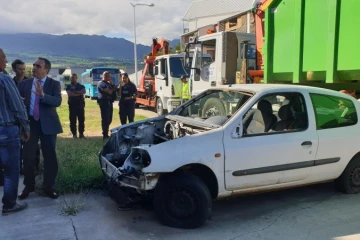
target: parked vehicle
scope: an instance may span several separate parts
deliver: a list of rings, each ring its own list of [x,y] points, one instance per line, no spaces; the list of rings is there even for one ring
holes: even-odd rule
[[[191,69],[189,81],[191,95],[195,96],[206,89],[213,88],[223,85],[227,85],[239,83],[250,83],[250,78],[246,74],[248,69],[256,69],[255,35],[253,34],[234,32],[218,32],[195,38],[194,42],[188,43],[185,50],[184,65],[185,68]],[[205,106],[205,111],[214,114],[218,113],[223,114],[224,110],[220,99],[210,99]],[[192,58],[190,54],[192,48],[194,53]],[[208,55],[212,56],[209,59]]]
[[[160,115],[166,114],[181,105],[182,101],[182,88],[183,84],[180,79],[182,75],[190,75],[190,68],[184,66],[183,62],[184,58],[184,53],[174,54],[170,54],[170,46],[168,40],[164,39],[160,39],[157,45],[152,44],[152,54],[145,59],[145,65],[139,83],[136,101],[137,106],[143,105],[151,108]],[[204,55],[204,61],[211,59],[211,55]],[[190,62],[193,57],[189,54]]]
[[[254,9],[256,33],[257,69],[247,71],[256,83],[280,83],[306,85],[326,88],[336,90],[355,90],[360,91],[360,62],[359,58],[360,52],[360,44],[353,44],[354,36],[354,24],[360,21],[360,15],[353,14],[353,10],[360,8],[360,1],[353,0],[341,1],[331,1],[325,8],[322,1],[305,0],[301,1],[273,0],[264,0]],[[314,10],[321,8],[321,12]]]
[[[236,32],[218,32],[205,35],[194,39],[194,41],[187,44],[185,50],[184,67],[191,69],[190,78],[192,96],[195,96],[206,89],[223,85],[249,82],[250,79],[246,77],[247,69],[256,69],[256,59],[255,34]],[[194,53],[194,57],[190,59],[190,52],[192,49]],[[209,54],[211,58],[208,57]]]
[[[360,104],[355,98],[333,90],[304,86],[277,84],[241,84],[216,87],[206,90],[166,115],[121,126],[112,130],[110,138],[99,154],[101,168],[109,183],[111,195],[119,205],[124,206],[140,197],[152,199],[155,212],[161,222],[166,225],[179,228],[195,228],[203,225],[210,216],[213,200],[243,194],[275,190],[335,180],[337,187],[344,192],[352,194],[360,192],[360,144],[358,140],[360,133]],[[213,99],[220,100],[223,111],[215,116],[205,111],[207,102]]]

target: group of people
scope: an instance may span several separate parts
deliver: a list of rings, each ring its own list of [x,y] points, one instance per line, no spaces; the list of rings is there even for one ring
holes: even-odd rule
[[[102,80],[97,83],[98,97],[97,102],[100,108],[102,123],[101,121],[103,139],[109,138],[109,129],[113,116],[113,103],[120,95],[119,106],[120,123],[123,125],[134,121],[135,111],[135,105],[137,90],[135,84],[131,82],[127,73],[122,73],[120,83],[117,87],[113,82],[111,73],[106,70],[103,74]],[[84,134],[85,126],[85,104],[84,95],[86,91],[84,85],[78,83],[78,78],[76,74],[72,74],[71,79],[71,83],[65,88],[68,95],[70,129],[74,138],[78,138],[77,131],[77,121],[78,125],[79,138],[85,138]]]
[[[107,71],[104,71],[102,80],[97,83],[98,97],[97,101],[101,112],[103,140],[109,138],[109,128],[112,122],[113,114],[113,104],[118,95],[120,99],[118,104],[119,110],[120,121],[122,125],[129,123],[134,122],[137,91],[136,85],[132,82],[131,82],[127,73],[122,73],[120,83],[117,87],[113,82],[111,73]],[[66,90],[69,97],[70,128],[74,138],[77,138],[76,129],[76,118],[78,118],[79,124],[79,130],[80,138],[85,138],[83,134],[84,132],[84,110],[85,104],[83,95],[85,94],[85,87],[77,82],[77,75],[74,73],[71,77],[71,83],[67,86]],[[182,98],[184,102],[191,98],[189,91],[189,85],[186,75],[182,75],[180,78],[183,84],[182,91]]]
[[[7,61],[4,51],[0,48],[0,164],[0,172],[3,172],[4,188],[2,215],[6,215],[20,211],[27,207],[27,203],[17,203],[17,197],[21,200],[26,199],[35,189],[35,182],[36,170],[39,165],[39,140],[44,161],[44,176],[42,185],[42,189],[45,195],[56,200],[58,194],[54,189],[58,168],[56,149],[56,144],[57,134],[62,133],[63,131],[56,108],[60,106],[62,101],[60,82],[53,79],[47,76],[51,68],[51,64],[48,59],[39,57],[33,64],[32,74],[32,78],[26,79],[22,74],[25,69],[25,65],[20,59],[13,62],[12,66],[17,75],[13,79],[6,73],[5,69]],[[22,192],[18,195],[18,188],[21,158],[23,162],[24,183],[25,187]]]
[[[21,200],[26,199],[35,189],[35,179],[40,160],[40,149],[44,160],[44,177],[42,185],[42,189],[46,196],[55,199],[59,197],[54,188],[58,170],[58,165],[56,151],[56,143],[57,135],[63,131],[56,108],[60,106],[62,101],[60,81],[47,77],[52,65],[48,59],[39,57],[33,64],[32,73],[33,77],[28,79],[25,76],[25,63],[17,58],[12,64],[12,68],[16,75],[13,79],[8,75],[5,69],[8,62],[4,51],[0,48],[0,185],[4,185],[4,194],[2,200],[3,205],[2,214],[6,215],[20,211],[27,207],[27,203],[17,203],[17,198]],[[109,138],[109,127],[112,121],[113,103],[117,96],[120,95],[119,112],[121,124],[134,121],[135,111],[135,102],[137,91],[135,84],[130,81],[127,73],[122,74],[120,84],[116,87],[111,79],[111,73],[104,71],[102,80],[98,84],[98,102],[101,112],[103,139]],[[74,73],[71,77],[71,83],[66,88],[68,97],[70,128],[74,138],[78,137],[77,132],[79,132],[79,138],[84,138],[85,123],[85,87],[77,81],[78,76]],[[19,173],[24,175],[24,182],[25,188],[18,196]],[[79,122],[77,130],[77,121]]]
[[[111,73],[104,71],[102,81],[99,82],[97,86],[98,92],[98,103],[100,107],[101,113],[102,125],[102,129],[103,139],[109,138],[108,134],[110,125],[112,123],[113,111],[113,102],[117,97],[117,93],[120,97],[119,104],[119,111],[120,121],[122,125],[126,124],[128,120],[129,124],[134,121],[137,90],[136,85],[132,82],[131,82],[127,73],[122,73],[120,84],[117,86],[113,83]]]

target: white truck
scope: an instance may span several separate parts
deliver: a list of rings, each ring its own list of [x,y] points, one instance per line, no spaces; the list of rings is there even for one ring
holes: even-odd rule
[[[111,136],[99,154],[101,168],[108,181],[112,198],[122,207],[138,199],[147,198],[152,200],[155,212],[162,223],[171,227],[186,228],[195,228],[203,225],[210,216],[213,200],[227,198],[235,195],[275,190],[335,180],[337,187],[344,192],[353,194],[360,192],[360,104],[355,98],[332,90],[303,86],[275,84],[239,84],[213,87],[203,92],[180,106],[169,114],[121,126],[111,130]],[[216,116],[209,115],[204,111],[205,103],[210,99],[218,99],[226,111]]]
[[[158,115],[162,115],[170,112],[182,104],[182,88],[183,84],[180,78],[183,75],[189,76],[190,72],[190,68],[185,66],[183,62],[185,54],[181,53],[179,54],[170,54],[157,56],[154,63],[155,87],[156,95],[155,108]],[[203,58],[207,60],[210,60],[210,55],[204,55]],[[192,53],[189,56],[190,62],[192,59]]]
[[[163,39],[157,40],[159,39],[153,38],[152,53],[144,59],[145,65],[137,89],[136,105],[138,106],[142,105],[153,108],[158,115],[162,115],[168,112],[170,112],[182,103],[182,88],[183,84],[180,79],[182,75],[189,75],[191,69],[184,66],[183,62],[185,54],[184,53],[178,54],[170,54],[169,40]],[[190,53],[187,57],[191,59]]]

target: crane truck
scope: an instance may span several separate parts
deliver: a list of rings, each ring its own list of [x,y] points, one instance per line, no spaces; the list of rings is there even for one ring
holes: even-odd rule
[[[138,94],[136,100],[137,107],[141,105],[152,108],[159,116],[171,111],[183,103],[181,97],[182,91],[182,83],[180,79],[181,75],[188,75],[189,69],[184,68],[184,64],[182,62],[184,58],[184,53],[178,54],[170,54],[170,45],[167,39],[159,39],[154,38],[153,41],[151,54],[145,59],[145,64],[139,84],[138,89]]]

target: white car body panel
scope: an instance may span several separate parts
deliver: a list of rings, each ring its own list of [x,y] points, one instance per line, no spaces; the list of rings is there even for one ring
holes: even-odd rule
[[[221,86],[216,89],[227,89],[253,92],[257,93],[246,103],[221,127],[201,133],[183,137],[155,145],[140,147],[147,150],[151,158],[151,164],[147,167],[142,169],[142,173],[168,173],[190,164],[200,164],[206,166],[212,170],[216,177],[219,189],[218,197],[224,197],[232,194],[262,191],[309,184],[336,179],[343,171],[349,162],[360,150],[360,144],[359,140],[360,132],[359,121],[360,105],[356,99],[342,93],[330,90],[303,86],[272,84],[239,84],[230,86]],[[244,114],[264,95],[272,93],[283,93],[285,92],[298,92],[304,96],[308,115],[308,127],[305,131],[272,133],[248,137],[232,138],[235,128],[241,125]],[[314,110],[312,104],[309,93],[326,94],[351,100],[356,107],[358,121],[356,125],[322,130],[317,130]],[[317,161],[318,165],[291,169],[280,170],[258,174],[237,176],[233,176],[233,172],[288,164],[293,165],[307,161]],[[312,147],[300,145],[305,141],[312,141]],[[340,160],[331,162],[334,158],[338,158]],[[220,153],[220,158],[214,155]]]

